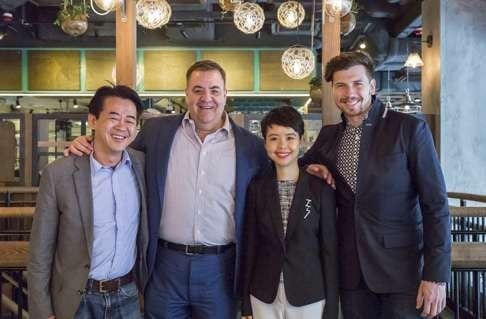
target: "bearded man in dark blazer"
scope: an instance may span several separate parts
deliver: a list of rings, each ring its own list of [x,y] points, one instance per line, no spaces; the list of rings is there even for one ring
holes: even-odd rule
[[[323,127],[315,143],[301,160],[301,165],[309,165],[308,171],[326,178],[329,170],[335,178],[337,193],[341,301],[345,319],[358,318],[407,318],[434,317],[446,306],[445,286],[450,277],[451,256],[450,221],[445,184],[430,131],[424,120],[387,109],[379,99],[375,97],[376,83],[373,77],[373,62],[366,54],[359,52],[348,52],[332,58],[326,67],[325,80],[332,83],[332,90],[335,103],[342,112],[342,123]]]

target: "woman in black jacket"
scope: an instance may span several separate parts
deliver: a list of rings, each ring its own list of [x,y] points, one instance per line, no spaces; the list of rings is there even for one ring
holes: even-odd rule
[[[242,318],[266,319],[338,319],[338,279],[335,192],[323,181],[310,175],[298,167],[298,159],[304,128],[303,120],[299,113],[291,107],[280,107],[269,112],[262,121],[261,127],[267,153],[274,165],[263,174],[255,178],[250,185],[247,196],[245,231],[244,282],[244,293],[242,311]]]

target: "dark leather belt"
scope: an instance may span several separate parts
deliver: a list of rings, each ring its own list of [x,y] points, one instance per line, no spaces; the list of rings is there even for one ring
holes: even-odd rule
[[[113,292],[118,290],[122,286],[129,283],[133,282],[133,276],[131,271],[123,276],[114,279],[108,280],[102,280],[88,279],[86,287],[87,290],[92,292],[107,293]]]
[[[219,246],[192,245],[186,245],[169,242],[159,238],[159,245],[171,250],[173,250],[185,253],[187,255],[210,254],[220,254],[233,247],[234,247],[234,244],[223,245]]]

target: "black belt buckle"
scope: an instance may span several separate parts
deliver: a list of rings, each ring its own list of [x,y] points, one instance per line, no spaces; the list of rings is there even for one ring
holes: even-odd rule
[[[196,255],[197,254],[190,251],[191,246],[187,245],[186,246],[184,250],[184,254],[188,256]]]
[[[186,245],[184,251],[185,255],[191,256],[194,255],[198,255],[200,254],[202,249],[197,249],[201,247],[196,246]]]

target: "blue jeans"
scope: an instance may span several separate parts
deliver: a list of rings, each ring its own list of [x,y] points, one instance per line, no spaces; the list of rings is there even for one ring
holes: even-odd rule
[[[142,319],[140,308],[138,290],[135,283],[129,283],[119,288],[117,291],[108,293],[101,293],[87,290],[83,293],[80,305],[75,315],[74,319]]]
[[[182,252],[172,250],[159,246],[157,253],[157,259],[155,268],[145,292],[145,308],[144,315],[146,319],[231,319],[236,318],[236,298],[233,292],[235,253],[235,249],[229,249],[222,254],[186,255]]]

